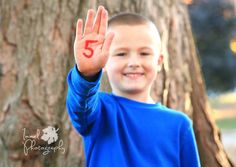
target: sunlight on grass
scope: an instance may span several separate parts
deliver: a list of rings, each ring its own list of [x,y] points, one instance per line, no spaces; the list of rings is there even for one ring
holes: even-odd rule
[[[217,120],[216,122],[217,126],[221,129],[236,129],[236,117],[234,118],[230,118]]]
[[[223,94],[219,96],[215,97],[213,97],[209,98],[210,106],[211,104],[212,108],[218,108],[231,107],[232,105],[236,105],[236,93],[226,93],[228,94]]]

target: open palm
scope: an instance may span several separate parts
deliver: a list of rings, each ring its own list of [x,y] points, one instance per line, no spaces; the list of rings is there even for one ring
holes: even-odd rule
[[[84,32],[83,31],[83,21],[82,19],[78,19],[77,23],[76,32],[76,36],[74,44],[74,53],[77,66],[78,69],[83,75],[88,76],[92,76],[99,72],[105,65],[108,59],[109,53],[109,49],[114,36],[114,34],[110,32],[111,33],[106,34],[107,30],[108,17],[108,13],[107,12],[103,6],[99,6],[95,19],[94,20],[95,13],[93,9],[88,10],[87,17],[85,25]]]

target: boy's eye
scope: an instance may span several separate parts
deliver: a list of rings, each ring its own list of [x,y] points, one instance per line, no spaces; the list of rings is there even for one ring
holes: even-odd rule
[[[127,54],[125,53],[117,53],[116,56],[125,56]]]
[[[151,54],[147,52],[146,52],[141,52],[140,55],[143,56],[147,56]]]

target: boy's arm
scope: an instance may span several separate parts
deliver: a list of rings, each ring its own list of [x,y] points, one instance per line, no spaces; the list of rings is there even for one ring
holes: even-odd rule
[[[76,66],[76,64],[71,70],[68,75],[67,79],[68,85],[68,92],[66,102],[67,107],[71,122],[75,128],[80,134],[84,135],[88,133],[89,127],[95,120],[97,117],[99,111],[100,105],[98,98],[98,91],[100,83],[100,79],[102,75],[102,71],[101,71],[97,74],[94,76],[89,78],[90,79],[94,81],[89,81],[87,80],[88,78],[84,78],[78,70]]]
[[[195,137],[192,125],[192,121],[191,123],[189,119],[186,126],[186,125],[183,133],[181,136],[181,148],[180,153],[181,167],[200,167],[200,160],[198,151]]]
[[[69,72],[67,80],[68,82],[67,108],[73,125],[82,135],[87,132],[89,125],[92,125],[92,123],[95,119],[98,112],[97,111],[99,103],[98,98],[99,81],[101,77],[102,69],[105,65],[107,61],[109,53],[109,49],[114,36],[113,32],[106,35],[107,29],[108,16],[107,12],[103,6],[99,6],[95,19],[94,20],[95,13],[93,9],[88,10],[84,31],[83,30],[83,21],[80,19],[77,21],[76,34],[74,45],[74,55],[76,63],[75,67]]]

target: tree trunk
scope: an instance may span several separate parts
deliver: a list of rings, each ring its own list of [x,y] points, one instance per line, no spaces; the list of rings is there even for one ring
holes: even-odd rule
[[[162,0],[158,1],[152,0],[127,0],[123,1],[95,0],[88,1],[84,0],[47,1],[45,0],[37,1],[23,0],[19,1],[7,0],[0,0],[0,96],[0,166],[7,167],[22,167],[53,166],[57,167],[84,166],[84,159],[82,143],[81,139],[72,127],[67,114],[65,104],[65,100],[67,88],[66,83],[66,77],[67,73],[74,63],[73,52],[73,41],[75,30],[75,24],[78,17],[85,18],[87,9],[92,8],[96,9],[99,4],[104,5],[108,10],[110,15],[114,14],[121,11],[131,11],[140,13],[152,19],[156,24],[162,35],[163,46],[163,53],[165,57],[163,69],[159,75],[153,87],[152,95],[156,101],[161,101],[163,104],[186,113],[193,119],[201,160],[202,166],[209,167],[226,167],[233,166],[226,155],[220,140],[219,132],[213,120],[207,102],[204,85],[194,44],[190,25],[186,6],[182,2],[171,0]],[[39,130],[41,135],[43,129],[49,125],[58,129],[59,139],[63,141],[64,153],[60,150],[52,151],[47,155],[43,155],[41,150],[32,150],[25,154],[24,147],[27,137],[33,140],[43,148],[47,146],[47,143],[41,141],[37,138],[31,137]],[[111,91],[105,75],[104,76],[101,89]],[[52,146],[56,146],[58,142]]]

